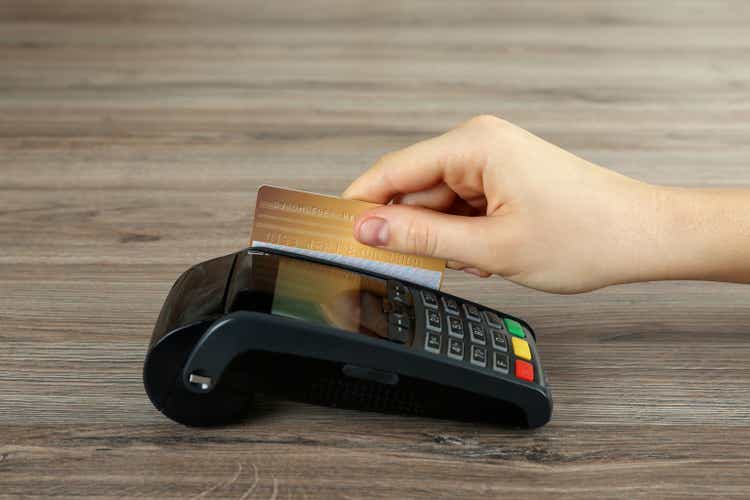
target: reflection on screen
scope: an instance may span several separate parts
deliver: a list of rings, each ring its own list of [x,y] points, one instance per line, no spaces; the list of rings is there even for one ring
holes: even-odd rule
[[[314,322],[353,332],[387,338],[387,314],[383,311],[388,289],[384,280],[369,277],[330,266],[297,259],[281,257],[279,261],[276,282],[271,310],[273,314]]]

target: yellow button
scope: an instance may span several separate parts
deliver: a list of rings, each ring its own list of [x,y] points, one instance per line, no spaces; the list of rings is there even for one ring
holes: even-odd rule
[[[511,337],[513,349],[515,356],[529,361],[532,359],[530,348],[528,342],[524,340],[515,337]]]

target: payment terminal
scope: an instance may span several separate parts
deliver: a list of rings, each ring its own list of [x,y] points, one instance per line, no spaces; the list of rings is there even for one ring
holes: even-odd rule
[[[159,315],[145,361],[143,376],[146,392],[156,408],[174,421],[193,426],[223,425],[248,417],[256,394],[311,403],[384,412],[489,421],[527,427],[540,427],[551,418],[552,402],[532,329],[521,319],[448,294],[382,276],[287,253],[275,249],[252,248],[195,265],[182,274],[171,289]]]

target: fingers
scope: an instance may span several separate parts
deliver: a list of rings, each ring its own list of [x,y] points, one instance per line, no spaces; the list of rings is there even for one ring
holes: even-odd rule
[[[486,213],[486,200],[483,196],[470,201],[467,201],[459,197],[448,185],[443,182],[433,187],[420,191],[408,193],[396,196],[393,201],[395,203],[414,206],[419,206],[456,215],[463,215],[467,216],[476,215],[482,215]]]
[[[422,208],[402,205],[392,205],[373,209],[363,214],[355,221],[354,234],[359,241],[368,245],[386,248],[402,253],[436,257],[465,263],[480,276],[484,274],[491,269],[502,249],[494,235],[500,230],[501,221],[497,218],[483,217],[468,217],[446,214]]]
[[[440,136],[414,144],[401,150],[389,153],[381,157],[374,165],[351,184],[343,193],[343,198],[352,198],[382,204],[388,203],[393,197],[400,193],[407,193],[429,189],[440,183],[443,176],[442,168],[443,156],[447,154],[445,136]]]
[[[425,140],[398,151],[386,154],[377,161],[375,165],[353,182],[343,194],[344,197],[385,204],[400,194],[417,192],[431,189],[443,182],[462,198],[467,199],[483,195],[482,175],[481,170],[485,167],[487,142],[483,140],[485,134],[479,134],[475,129],[481,121],[483,127],[488,127],[487,120],[475,119],[468,123],[475,123],[471,127],[463,126],[437,137]]]
[[[447,211],[453,205],[456,200],[456,194],[452,189],[442,182],[434,186],[420,191],[412,192],[400,195],[394,198],[394,202],[396,203],[414,206],[419,206],[443,212]]]

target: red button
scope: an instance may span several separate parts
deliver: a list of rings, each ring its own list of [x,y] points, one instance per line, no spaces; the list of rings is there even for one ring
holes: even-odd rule
[[[515,362],[515,373],[517,378],[530,382],[534,382],[534,368],[532,364],[528,362],[521,360],[516,359]]]

